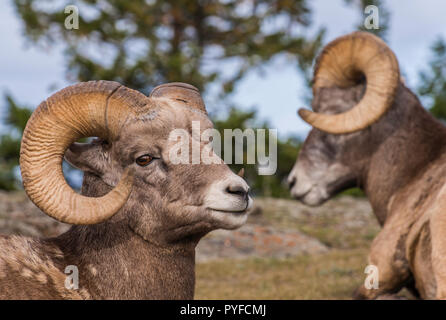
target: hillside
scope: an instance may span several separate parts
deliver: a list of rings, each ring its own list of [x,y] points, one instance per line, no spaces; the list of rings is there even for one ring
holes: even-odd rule
[[[202,240],[197,249],[197,275],[196,298],[201,299],[349,299],[356,286],[365,280],[364,268],[367,264],[366,255],[372,239],[380,229],[366,199],[345,196],[330,201],[320,207],[310,208],[292,200],[265,198],[255,198],[255,205],[246,225],[237,230],[231,231],[218,230],[211,233]],[[23,192],[8,193],[0,192],[0,234],[20,234],[30,236],[53,236],[64,232],[69,226],[58,222],[46,216],[29,201]]]

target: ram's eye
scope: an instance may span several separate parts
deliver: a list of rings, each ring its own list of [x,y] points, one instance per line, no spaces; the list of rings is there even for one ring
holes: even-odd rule
[[[140,166],[146,166],[151,163],[151,162],[153,159],[153,157],[149,155],[144,155],[142,156],[141,156],[136,159],[136,163]]]

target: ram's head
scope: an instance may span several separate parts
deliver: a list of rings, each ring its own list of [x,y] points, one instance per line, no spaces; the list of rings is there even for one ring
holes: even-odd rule
[[[173,129],[183,129],[189,133],[186,143],[198,145],[212,153],[209,143],[192,134],[192,122],[200,123],[200,131],[213,127],[197,88],[186,84],[174,83],[162,85],[154,89],[149,97],[114,82],[100,81],[78,84],[61,90],[42,103],[33,114],[26,127],[22,140],[20,164],[24,187],[29,197],[42,211],[60,221],[73,224],[92,224],[123,219],[128,220],[130,227],[143,236],[163,235],[167,240],[194,234],[202,234],[216,228],[235,228],[246,222],[246,212],[252,201],[248,195],[248,186],[242,178],[235,174],[222,162],[210,164],[173,163],[170,150],[179,143],[170,138]],[[61,164],[64,156],[72,164],[85,172],[83,193],[91,196],[80,195],[71,189],[64,178]],[[82,137],[99,137],[92,142],[85,144],[73,143]]]
[[[395,113],[389,114],[388,112],[400,87],[400,74],[397,60],[393,52],[381,39],[367,32],[354,32],[333,41],[326,46],[318,58],[315,66],[312,105],[314,112],[303,109],[299,110],[299,115],[313,127],[303,145],[297,161],[288,178],[292,196],[309,205],[318,205],[344,189],[362,184],[361,173],[376,150],[397,121]]]

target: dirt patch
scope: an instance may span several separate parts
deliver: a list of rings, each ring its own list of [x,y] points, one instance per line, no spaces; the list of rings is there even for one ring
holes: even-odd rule
[[[263,226],[255,224],[247,224],[237,230],[232,231],[224,230],[217,230],[201,240],[197,248],[197,262],[206,262],[212,260],[226,258],[242,258],[253,257],[264,258],[268,257],[273,258],[285,258],[303,254],[313,254],[325,252],[329,249],[316,239],[305,235],[298,231]]]

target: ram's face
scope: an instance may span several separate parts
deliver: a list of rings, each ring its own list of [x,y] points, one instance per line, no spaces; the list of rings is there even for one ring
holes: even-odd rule
[[[213,126],[206,114],[181,104],[160,100],[152,110],[146,114],[128,120],[116,141],[97,140],[87,145],[74,144],[65,155],[66,159],[76,167],[99,176],[103,182],[113,187],[118,183],[125,168],[133,167],[136,173],[131,194],[123,210],[127,211],[131,226],[144,236],[160,235],[171,240],[185,235],[205,233],[216,228],[225,228],[230,229],[238,227],[246,221],[248,209],[252,202],[248,194],[248,186],[244,180],[235,174],[213,152],[208,138],[201,139],[203,132],[211,130]],[[203,159],[204,154],[213,160],[211,164]]]
[[[300,200],[307,205],[315,206],[321,204],[337,193],[350,187],[355,186],[356,178],[349,163],[343,161],[343,153],[344,144],[339,137],[325,133],[314,128],[310,133],[305,141],[298,158],[288,178],[291,195],[295,198]]]
[[[330,134],[314,128],[310,132],[303,145],[298,158],[288,178],[291,195],[305,204],[315,206],[321,204],[341,191],[357,185],[358,181],[357,173],[368,156],[368,152],[364,151],[366,146],[370,144],[370,134],[368,129],[359,132],[347,134]],[[333,114],[343,112],[353,107],[361,97],[363,93],[363,85],[346,89],[334,88],[325,88],[319,91],[313,101],[313,109],[320,113]]]

